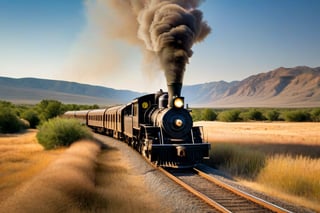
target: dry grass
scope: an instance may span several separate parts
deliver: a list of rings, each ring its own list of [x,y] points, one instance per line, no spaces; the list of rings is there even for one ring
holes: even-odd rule
[[[292,144],[315,145],[320,146],[320,122],[310,122],[195,122],[196,125],[204,126],[205,138],[210,142],[227,142],[250,143],[265,143],[286,144]]]
[[[242,180],[242,182],[254,188],[265,192],[273,196],[281,195],[281,198],[320,211],[320,186],[319,182],[320,176],[320,123],[289,123],[281,122],[267,123],[263,122],[237,123],[213,122],[198,122],[197,125],[204,125],[205,136],[212,145],[213,148],[220,144],[230,144],[237,147],[237,151],[248,150],[258,151],[266,155],[266,166],[261,169],[254,182],[250,182]]]
[[[150,194],[144,185],[143,175],[133,174],[130,168],[130,163],[123,160],[122,153],[118,150],[107,147],[101,151],[101,145],[92,141],[80,141],[73,144],[70,148],[56,151],[44,151],[42,147],[38,145],[35,139],[35,130],[22,135],[6,135],[0,138],[3,158],[1,158],[1,186],[0,193],[2,197],[0,201],[0,212],[156,212],[168,209],[159,204],[157,199]],[[4,150],[8,153],[4,155]]]
[[[266,167],[262,170],[257,179],[257,182],[271,186],[275,188],[291,194],[298,195],[317,202],[320,203],[320,158],[316,159],[311,159],[307,157],[301,156],[294,157],[290,156],[277,155],[275,156],[271,156],[267,161]]]
[[[99,206],[99,210],[105,212],[160,212],[158,211],[168,212],[165,206],[161,206],[161,205],[156,198],[152,196],[152,193],[147,190],[144,184],[144,176],[137,174],[131,169],[132,163],[126,161],[121,157],[122,153],[118,150],[114,149],[108,149],[100,155],[99,162],[97,169],[97,176],[96,183],[98,187],[98,192],[100,197],[104,198],[103,202],[100,202]]]
[[[36,130],[28,130],[27,132],[20,134],[14,134],[0,135],[0,202],[7,198],[11,194],[23,183],[29,180],[44,169],[55,159],[63,152],[63,149],[51,151],[44,151],[42,146],[38,144],[35,137],[36,133]]]
[[[82,141],[74,144],[55,161],[48,167],[17,190],[15,191],[14,195],[10,197],[2,203],[2,210],[9,212],[68,212],[72,211],[76,212],[90,208],[96,196],[95,187],[95,170],[97,155],[100,150],[100,146],[96,143],[88,141]]]

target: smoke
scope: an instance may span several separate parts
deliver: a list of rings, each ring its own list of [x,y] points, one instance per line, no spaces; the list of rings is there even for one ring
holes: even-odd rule
[[[182,0],[170,1],[150,0],[138,14],[139,29],[138,30],[138,37],[143,40],[147,49],[151,51],[159,57],[160,63],[165,72],[168,85],[177,84],[182,84],[185,67],[193,53],[191,49],[194,43],[201,41],[209,34],[210,28],[207,23],[202,21],[202,12],[195,8],[200,5],[200,1],[190,1]]]
[[[123,66],[133,54],[126,47],[134,46],[140,48],[143,57],[142,66],[144,74],[152,78],[160,70],[164,70],[166,79],[168,85],[183,83],[183,77],[186,65],[193,53],[191,48],[196,42],[200,42],[209,34],[211,30],[207,23],[203,19],[203,15],[201,11],[197,9],[203,0],[86,0],[86,5],[88,24],[88,29],[85,34],[91,33],[96,35],[94,39],[91,43],[98,47],[100,56],[95,56],[91,63],[98,63],[103,65],[92,65],[97,69],[95,74],[102,73],[108,73],[111,77],[113,72],[124,68]],[[83,36],[85,41],[90,41],[89,36]],[[81,57],[81,63],[84,63],[86,57]],[[114,48],[119,46],[123,48]],[[90,54],[96,54],[91,51]]]

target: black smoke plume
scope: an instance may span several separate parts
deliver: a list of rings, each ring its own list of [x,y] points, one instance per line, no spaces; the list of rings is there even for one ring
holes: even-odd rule
[[[172,1],[151,1],[146,4],[144,9],[140,12],[138,17],[139,27],[139,36],[145,43],[148,50],[155,52],[159,59],[161,66],[164,70],[169,92],[169,102],[171,102],[173,96],[180,96],[184,73],[186,65],[193,53],[191,49],[194,43],[203,40],[210,31],[210,27],[202,20],[203,16],[201,11],[195,8],[199,5],[200,1],[184,1],[180,0]]]
[[[159,65],[164,70],[170,96],[180,96],[180,92],[183,82],[184,73],[188,62],[193,53],[191,49],[194,44],[203,40],[209,34],[211,30],[207,23],[203,19],[203,14],[198,8],[203,1],[201,0],[93,0],[88,2],[88,10],[95,21],[105,31],[108,38],[127,41],[130,44],[134,44],[140,46],[145,56],[144,64],[154,64],[155,60]],[[106,8],[106,15],[98,15],[102,8]],[[145,68],[150,69],[150,66],[144,66]],[[106,20],[102,20],[98,17],[102,17]]]

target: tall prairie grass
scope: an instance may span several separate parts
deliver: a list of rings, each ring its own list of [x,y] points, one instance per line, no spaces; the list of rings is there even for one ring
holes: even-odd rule
[[[257,177],[257,182],[262,184],[267,185],[288,193],[295,195],[304,197],[315,201],[320,202],[320,159],[313,159],[309,157],[303,156],[297,156],[293,157],[289,155],[276,155],[268,157],[266,165],[261,171]]]
[[[235,144],[221,143],[216,144],[212,144],[212,148],[210,151],[210,158],[207,162],[208,165],[218,168],[227,172],[233,176],[238,176],[250,179],[254,178],[259,174],[260,170],[264,167],[266,159],[264,153],[244,147],[240,147]]]
[[[313,157],[296,153],[294,154],[277,154],[271,153],[267,150],[264,152],[255,146],[249,147],[242,144],[220,143],[212,143],[212,148],[210,152],[210,159],[205,163],[226,172],[233,177],[251,181],[272,190],[282,192],[288,195],[292,195],[310,201],[315,208],[319,208],[317,203],[320,203],[320,158]],[[300,201],[303,205],[304,201]]]

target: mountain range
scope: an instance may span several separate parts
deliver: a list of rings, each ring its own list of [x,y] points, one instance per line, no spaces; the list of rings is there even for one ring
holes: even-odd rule
[[[240,81],[227,82],[223,81],[192,85],[183,86],[182,93],[190,107],[206,107],[219,108],[223,107],[227,108],[238,107],[320,107],[320,67],[313,68],[304,66],[299,66],[292,68],[287,68],[281,67],[271,71],[250,76]],[[117,90],[110,88],[64,81],[48,80],[32,78],[25,78],[17,79],[4,77],[0,77],[0,100],[5,100],[17,103],[37,103],[44,99],[51,99],[58,100],[64,103],[87,104],[109,105],[124,104],[137,97],[144,95],[142,93],[126,90]]]
[[[312,68],[304,66],[300,66],[292,68],[286,68],[282,67],[268,72],[250,76],[241,81],[234,81],[229,83],[224,81],[214,82],[184,87],[186,96],[191,99],[193,104],[200,106],[221,107],[320,107],[320,67]]]

